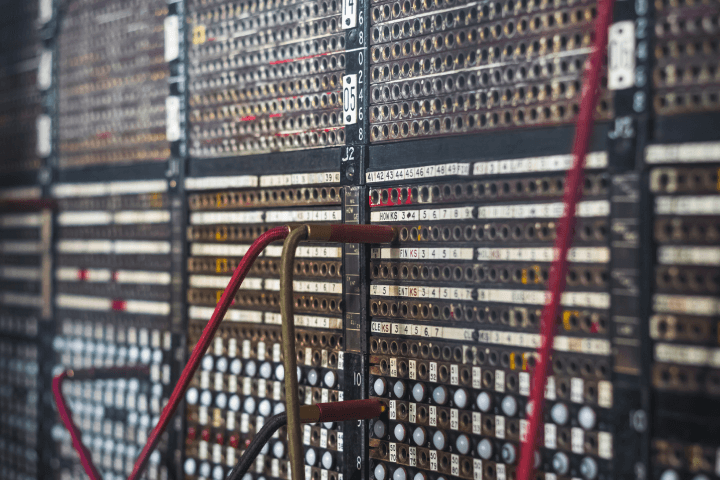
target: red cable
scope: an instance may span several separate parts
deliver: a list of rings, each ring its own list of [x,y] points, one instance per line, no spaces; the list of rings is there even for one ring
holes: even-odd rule
[[[84,470],[91,480],[101,480],[101,477],[92,460],[90,451],[86,448],[82,441],[82,435],[79,429],[77,428],[72,419],[72,414],[64,399],[62,392],[62,385],[64,380],[68,378],[68,372],[66,370],[52,379],[52,389],[56,405],[57,405],[61,420],[71,436],[73,447],[78,454]]]
[[[62,385],[66,379],[83,380],[89,380],[145,376],[149,375],[149,366],[141,366],[98,368],[93,368],[77,370],[67,370],[54,377],[52,383],[52,390],[61,420],[70,434],[73,446],[79,455],[82,466],[91,480],[100,480],[101,477],[91,458],[91,453],[82,442],[82,434],[72,419],[72,413],[68,406],[62,393]]]
[[[142,473],[149,459],[150,455],[159,442],[162,435],[181,402],[195,372],[199,365],[242,282],[256,259],[266,246],[275,241],[285,239],[291,230],[286,226],[271,228],[258,238],[250,247],[239,263],[232,276],[230,281],[223,294],[190,357],[175,387],[167,404],[162,412],[158,423],[151,433],[145,446],[136,461],[128,480],[137,480]]]
[[[573,164],[566,176],[563,201],[565,210],[557,223],[555,249],[556,256],[550,270],[547,302],[543,311],[541,322],[541,345],[538,349],[539,358],[534,370],[530,399],[532,406],[527,427],[526,438],[522,445],[516,480],[529,480],[534,466],[534,455],[542,419],[544,394],[558,313],[562,295],[565,289],[568,265],[567,254],[573,239],[577,204],[582,195],[584,176],[583,168],[594,123],[594,113],[599,95],[601,69],[607,48],[609,27],[611,22],[614,0],[598,0],[598,15],[595,25],[595,46],[589,57],[589,64],[582,90],[580,106],[573,147]]]

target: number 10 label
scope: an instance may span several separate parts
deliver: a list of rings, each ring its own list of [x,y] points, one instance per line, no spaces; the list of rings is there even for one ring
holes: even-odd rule
[[[357,123],[357,111],[358,107],[357,98],[357,82],[358,74],[351,74],[343,77],[343,95],[342,99],[343,103],[343,125],[351,125]]]

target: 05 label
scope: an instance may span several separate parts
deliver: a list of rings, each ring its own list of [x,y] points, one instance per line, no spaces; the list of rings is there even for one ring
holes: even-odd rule
[[[351,74],[343,77],[343,125],[354,125],[357,121],[358,99],[358,80],[358,74]]]

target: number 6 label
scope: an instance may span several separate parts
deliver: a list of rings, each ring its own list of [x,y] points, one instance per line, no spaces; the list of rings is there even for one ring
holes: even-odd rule
[[[357,111],[358,107],[357,98],[357,74],[351,74],[343,77],[343,125],[354,125],[357,121]]]

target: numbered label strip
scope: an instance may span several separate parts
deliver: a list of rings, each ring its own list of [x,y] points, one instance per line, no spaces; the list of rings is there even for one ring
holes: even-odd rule
[[[656,198],[655,203],[655,213],[659,215],[720,215],[720,197],[711,195],[705,196],[661,196]]]
[[[439,338],[451,340],[456,340],[473,341],[474,330],[461,328],[433,326],[399,323],[374,321],[370,323],[372,333],[398,335],[417,336],[429,338]]]
[[[551,247],[538,247],[534,248],[477,248],[477,261],[518,261],[551,262],[556,259],[555,249]],[[574,247],[569,250],[568,255],[568,260],[572,262],[593,263],[607,263],[610,259],[610,250],[606,247]]]
[[[482,176],[527,173],[536,173],[562,171],[568,170],[572,166],[573,158],[571,154],[556,155],[499,160],[480,161],[475,163],[459,162],[418,167],[366,172],[366,183],[378,183],[401,180],[411,180],[452,176]],[[593,152],[586,156],[585,167],[589,169],[598,169],[607,167],[607,154],[603,152]]]
[[[372,248],[371,253],[371,259],[402,259],[425,260],[473,260],[473,248]]]
[[[59,184],[52,187],[52,195],[57,198],[121,195],[164,192],[168,190],[168,184],[166,180],[149,180],[145,181],[110,182],[102,183],[85,183]]]
[[[716,368],[720,368],[720,349],[707,347],[676,345],[664,343],[657,343],[654,348],[655,360],[659,361],[685,365],[704,366],[708,366]]]
[[[695,143],[666,144],[662,145],[651,145],[646,148],[646,162],[652,164],[677,163],[712,162],[717,162],[720,157],[720,142],[699,142]]]
[[[448,176],[467,176],[470,172],[470,163],[448,163],[446,164],[432,165],[421,167],[387,170],[366,173],[366,183],[378,183],[391,181],[433,178]]]
[[[412,298],[445,299],[466,301],[473,300],[473,296],[472,289],[466,288],[437,287],[435,286],[410,286],[388,285],[381,285],[373,284],[370,288],[370,295],[375,296],[401,297]]]
[[[477,289],[477,300],[483,302],[491,302],[517,304],[542,305],[548,303],[549,299],[548,293],[543,290],[488,289]],[[561,305],[568,307],[583,307],[603,309],[608,309],[610,305],[610,294],[602,292],[569,292],[567,291],[562,294]]]
[[[713,266],[720,265],[720,247],[684,246],[661,246],[658,250],[658,259],[659,263],[669,265],[702,265]]]
[[[243,257],[249,248],[249,245],[241,245],[210,243],[194,243],[190,245],[190,254],[194,256]],[[301,258],[340,258],[343,250],[339,247],[329,247],[299,246],[296,252],[296,257]],[[268,246],[259,256],[279,258],[282,253],[282,246]]]
[[[537,349],[541,344],[541,335],[536,334],[490,330],[478,330],[478,341],[480,342],[533,349]],[[610,341],[605,339],[594,339],[564,336],[556,336],[554,340],[553,348],[558,351],[603,355],[609,355],[611,351]]]
[[[371,212],[371,222],[395,222],[418,221],[431,221],[446,220],[450,219],[454,220],[475,219],[474,211],[474,207],[467,207],[411,210],[377,211]]]
[[[693,315],[711,316],[720,315],[720,300],[712,297],[659,294],[653,296],[653,310],[659,313],[673,313]]]

